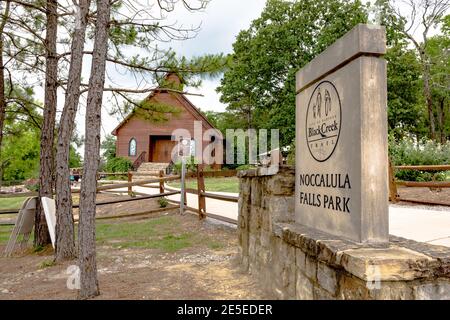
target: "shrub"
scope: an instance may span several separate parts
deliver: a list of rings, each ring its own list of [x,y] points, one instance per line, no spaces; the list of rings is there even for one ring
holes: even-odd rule
[[[125,172],[129,171],[132,167],[132,163],[129,159],[121,157],[115,157],[107,160],[104,170],[107,172]]]
[[[393,165],[437,165],[450,164],[450,142],[442,144],[431,141],[421,141],[417,142],[410,138],[405,138],[399,141],[395,141],[390,135],[389,144],[389,153]],[[444,172],[429,172],[414,170],[396,170],[396,177],[401,180],[410,181],[431,181],[433,180],[442,181],[447,179],[448,173]]]
[[[158,202],[161,208],[163,208],[167,207],[169,202],[168,201],[165,197],[162,197],[158,199]]]
[[[193,155],[190,159],[186,159],[186,172],[196,172],[196,166],[197,166],[194,162],[194,158]],[[173,172],[176,174],[181,174],[181,170],[182,166],[181,160],[178,160],[173,166]]]
[[[246,164],[245,165],[241,165],[236,168],[236,170],[240,171],[241,170],[248,170],[256,167],[254,165]]]

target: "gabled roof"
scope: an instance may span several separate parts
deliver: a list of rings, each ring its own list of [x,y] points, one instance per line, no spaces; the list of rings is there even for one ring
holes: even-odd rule
[[[181,104],[185,106],[187,111],[189,111],[193,115],[195,119],[201,121],[213,129],[217,130],[211,123],[189,99],[183,94],[176,92],[163,89],[157,89],[149,95],[145,100],[149,100],[159,93],[166,93],[170,92]],[[135,115],[134,110],[120,123],[112,132],[113,135],[117,136],[117,130],[121,128],[125,124]]]

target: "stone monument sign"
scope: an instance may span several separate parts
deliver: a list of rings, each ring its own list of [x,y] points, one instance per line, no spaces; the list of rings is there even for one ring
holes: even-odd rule
[[[388,213],[387,102],[386,63],[382,56],[386,50],[385,27],[359,24],[323,52],[297,73],[296,142],[296,179],[295,216],[298,223],[358,242],[384,243],[388,241]]]

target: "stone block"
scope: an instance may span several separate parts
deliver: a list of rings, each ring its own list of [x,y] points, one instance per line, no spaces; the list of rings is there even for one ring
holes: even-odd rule
[[[314,300],[335,300],[336,298],[331,294],[327,291],[320,287],[316,286],[315,285],[313,290]]]
[[[294,212],[295,203],[294,202],[294,197],[284,197],[270,196],[268,204],[268,210],[273,220],[279,222],[289,222],[294,221],[295,217]]]
[[[250,233],[259,233],[259,231],[262,225],[262,209],[258,207],[252,205],[251,208],[251,212],[249,222],[249,227]]]
[[[302,271],[300,268],[297,268],[296,290],[296,299],[301,300],[311,300],[314,298],[313,289],[313,285],[311,281],[306,276]]]
[[[350,273],[366,281],[390,281],[413,280],[419,277],[424,277],[428,276],[432,273],[433,259],[423,254],[404,248],[392,247],[387,249],[379,248],[363,248],[346,250],[343,254],[341,261],[343,267]]]
[[[305,270],[306,260],[306,256],[304,252],[300,249],[296,248],[295,250],[296,256],[296,265],[298,269]]]
[[[279,196],[293,196],[295,192],[295,176],[291,175],[275,175],[268,180],[267,185],[267,190],[269,194]]]
[[[305,262],[305,275],[314,281],[316,281],[317,277],[317,261],[309,256],[307,256]]]
[[[318,283],[321,287],[329,292],[333,295],[335,295],[338,287],[338,275],[336,270],[329,267],[326,264],[322,263],[318,263],[317,273],[317,277]]]
[[[379,288],[369,290],[370,298],[376,300],[408,300],[413,299],[413,291],[409,283],[402,282],[379,282]]]
[[[251,186],[251,197],[250,195],[251,201],[251,205],[257,207],[261,207],[261,200],[263,195],[261,189],[262,187],[260,182],[259,179],[252,179]]]
[[[450,280],[437,280],[436,282],[432,282],[419,285],[414,287],[414,293],[415,299],[420,300],[450,300]]]
[[[366,300],[370,299],[369,289],[366,286],[366,282],[358,278],[349,275],[343,274],[339,279],[339,290],[337,298],[341,300]]]
[[[262,209],[261,218],[261,228],[266,231],[269,232],[271,231],[271,224],[272,220],[271,215],[269,211],[265,209]]]
[[[270,250],[270,240],[271,236],[270,232],[269,232],[265,230],[261,230],[260,237],[260,243],[263,249],[268,250]]]

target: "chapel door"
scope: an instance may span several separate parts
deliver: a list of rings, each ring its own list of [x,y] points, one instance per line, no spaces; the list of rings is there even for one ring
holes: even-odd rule
[[[169,140],[165,139],[156,139],[155,141],[154,139],[154,144],[152,162],[163,163],[169,163],[171,160],[171,155],[172,151],[176,144],[176,142],[174,141]]]

